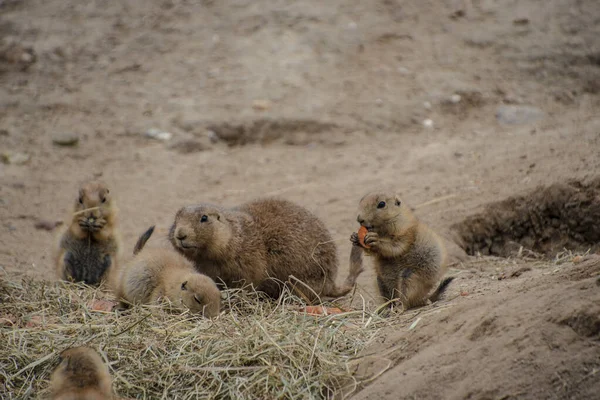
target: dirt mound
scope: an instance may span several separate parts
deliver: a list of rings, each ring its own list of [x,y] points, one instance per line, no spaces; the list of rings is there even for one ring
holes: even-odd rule
[[[518,196],[488,205],[483,212],[469,217],[452,227],[459,235],[462,247],[471,255],[479,253],[485,255],[509,256],[523,248],[551,256],[564,249],[577,250],[599,249],[600,243],[600,178],[595,181],[587,185],[577,181],[561,184],[554,184],[548,187],[541,187],[524,196]]]
[[[560,274],[545,276],[543,270],[537,269],[527,274],[529,278],[519,278],[501,282],[502,290],[494,290],[494,294],[461,296],[438,307],[416,311],[381,342],[370,349],[368,357],[390,360],[388,364],[381,364],[360,372],[376,374],[387,365],[393,365],[379,379],[356,395],[355,399],[395,398],[400,399],[521,399],[564,398],[595,399],[600,389],[600,383],[596,375],[600,369],[599,313],[600,291],[593,278],[575,282],[565,282]],[[468,286],[473,277],[462,274],[458,279],[457,286]],[[572,263],[559,266],[565,274],[575,267]],[[477,275],[473,269],[468,275]]]
[[[333,131],[339,132],[340,128],[336,124],[311,120],[283,119],[258,119],[245,123],[215,123],[206,125],[206,129],[213,132],[219,139],[224,141],[231,146],[241,146],[254,143],[265,144],[276,142],[282,142],[289,145],[305,145],[312,142],[327,144],[344,143],[333,136]]]

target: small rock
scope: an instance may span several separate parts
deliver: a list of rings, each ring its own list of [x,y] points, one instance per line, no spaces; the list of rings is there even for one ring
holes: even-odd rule
[[[149,128],[144,134],[146,137],[157,140],[162,141],[168,141],[174,136],[170,133],[156,128]]]
[[[168,149],[174,150],[182,154],[188,154],[208,150],[211,148],[210,139],[206,138],[205,141],[198,139],[188,139],[180,140],[170,145]]]
[[[63,223],[64,222],[60,221],[39,220],[35,223],[34,227],[37,228],[35,229],[50,231],[54,230],[57,227],[63,224]]]
[[[578,255],[574,257],[572,261],[574,264],[581,263],[583,261],[583,257],[580,255]]]
[[[219,137],[215,132],[211,130],[207,130],[206,132],[206,136],[208,137],[211,142],[211,143],[215,143],[219,141]]]
[[[426,100],[423,104],[423,106],[426,110],[430,110],[432,107],[432,106],[431,102],[427,101]]]
[[[499,123],[505,125],[515,125],[531,123],[543,119],[546,114],[538,108],[530,106],[501,105],[497,108],[496,117]]]
[[[514,19],[513,22],[514,25],[525,25],[529,24],[530,20],[527,18],[516,18],[518,19]]]
[[[455,94],[450,97],[450,102],[454,103],[455,104],[460,102],[461,100],[461,96],[459,94]]]
[[[429,119],[426,119],[422,122],[424,127],[428,128],[432,128],[434,124],[433,120]]]
[[[57,145],[62,146],[73,146],[77,145],[79,141],[79,137],[76,134],[67,132],[63,132],[61,133],[55,134],[52,139],[52,142]]]
[[[1,155],[2,162],[6,164],[22,165],[28,163],[31,157],[28,154],[19,152],[13,152],[9,151],[7,152],[3,152]]]
[[[252,108],[258,111],[264,111],[268,110],[271,106],[271,103],[267,100],[254,100],[252,106]]]
[[[36,54],[32,47],[22,45],[13,41],[7,40],[3,40],[0,44],[0,60],[14,65],[21,70],[24,71],[29,68],[32,64],[36,62]]]
[[[457,9],[450,14],[450,18],[453,19],[458,19],[463,17],[467,14],[466,13],[464,9]]]

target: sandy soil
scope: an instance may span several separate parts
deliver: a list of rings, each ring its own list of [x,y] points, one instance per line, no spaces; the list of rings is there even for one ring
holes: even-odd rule
[[[41,0],[0,0],[0,149],[5,163],[0,165],[0,265],[13,276],[23,273],[54,280],[50,257],[55,233],[36,228],[38,221],[61,221],[70,208],[80,181],[102,175],[119,202],[124,248],[131,249],[138,234],[153,223],[164,233],[179,206],[208,200],[230,206],[263,195],[278,195],[308,207],[324,220],[338,241],[341,259],[347,259],[350,233],[357,228],[355,212],[359,197],[377,185],[398,189],[420,217],[448,239],[452,257],[451,274],[457,275],[446,300],[433,307],[406,314],[397,328],[382,335],[356,373],[364,381],[352,394],[358,398],[464,398],[489,399],[592,398],[600,392],[599,266],[593,257],[577,264],[567,255],[554,262],[556,248],[542,245],[546,258],[530,252],[535,226],[520,252],[508,258],[467,257],[451,240],[465,244],[455,228],[473,214],[486,212],[486,205],[517,195],[532,200],[541,187],[574,180],[576,188],[593,187],[600,170],[600,10],[595,0],[459,1],[256,1],[132,0],[124,2]],[[564,242],[574,251],[598,250],[599,237],[570,235]],[[369,269],[359,280],[360,294],[371,304],[377,303],[373,272]],[[167,143],[143,136],[151,127],[174,134]],[[64,133],[78,137],[78,146],[62,147],[52,141]],[[598,215],[598,190],[579,202]],[[533,213],[557,222],[561,235],[573,231],[552,213]],[[520,267],[527,271],[511,276]]]

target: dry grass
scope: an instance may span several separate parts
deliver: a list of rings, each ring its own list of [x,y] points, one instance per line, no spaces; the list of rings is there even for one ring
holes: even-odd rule
[[[210,321],[172,310],[166,305],[136,307],[125,313],[93,311],[90,307],[91,300],[111,297],[100,290],[77,284],[32,281],[27,279],[17,282],[0,282],[0,397],[7,399],[43,398],[47,393],[48,379],[58,360],[57,353],[71,346],[86,345],[98,350],[109,366],[116,392],[123,397],[146,399],[249,398],[253,399],[290,398],[321,398],[340,392],[339,388],[354,386],[351,370],[358,354],[376,335],[381,327],[392,322],[363,310],[329,316],[312,317],[296,311],[301,300],[288,294],[276,302],[260,299],[257,293],[229,290],[224,310],[216,320]]]

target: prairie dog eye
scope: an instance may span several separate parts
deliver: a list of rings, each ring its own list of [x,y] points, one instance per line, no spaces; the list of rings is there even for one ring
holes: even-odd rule
[[[105,203],[106,201],[106,197],[104,197],[101,199],[101,203]]]
[[[201,220],[200,218],[200,222],[206,222],[208,220],[208,216],[206,215],[202,215]]]
[[[378,209],[381,209],[385,207],[386,205],[387,204],[383,201],[380,201],[377,206]]]
[[[181,290],[187,290],[186,285],[187,285],[187,281],[183,282],[181,286]]]
[[[82,204],[83,206],[83,197],[79,197],[79,204]]]

